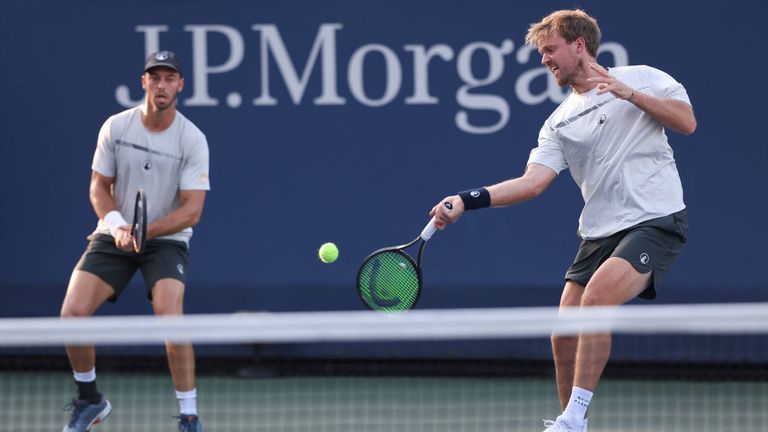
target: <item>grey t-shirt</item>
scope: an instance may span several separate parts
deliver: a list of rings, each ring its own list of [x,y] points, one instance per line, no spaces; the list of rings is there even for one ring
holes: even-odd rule
[[[618,99],[609,92],[598,97],[596,88],[582,94],[571,93],[551,115],[540,130],[537,147],[532,150],[528,162],[544,165],[558,173],[567,167],[580,189],[585,203],[579,221],[579,235],[584,239],[603,238],[644,221],[674,213],[685,208],[682,188],[673,153],[662,125],[630,102]],[[648,66],[627,66],[609,69],[609,73],[634,89],[657,97],[675,99],[690,104],[686,89],[668,74]]]
[[[93,170],[107,177],[115,177],[112,193],[118,210],[130,224],[133,217],[135,196],[138,189],[144,189],[147,200],[148,222],[160,219],[180,207],[180,190],[209,190],[209,152],[206,137],[196,126],[178,111],[170,127],[161,132],[151,132],[144,127],[141,117],[142,106],[138,106],[112,116],[104,123],[100,131],[92,165]],[[160,238],[182,241],[188,244],[192,234],[192,228],[186,228],[180,232]],[[108,228],[102,219],[93,233],[109,234]]]

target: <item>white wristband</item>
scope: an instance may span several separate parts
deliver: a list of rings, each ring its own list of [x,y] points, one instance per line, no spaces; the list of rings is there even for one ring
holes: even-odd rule
[[[124,219],[122,215],[118,211],[114,210],[109,212],[105,215],[103,219],[107,226],[111,235],[115,237],[118,229],[123,226],[129,225]]]

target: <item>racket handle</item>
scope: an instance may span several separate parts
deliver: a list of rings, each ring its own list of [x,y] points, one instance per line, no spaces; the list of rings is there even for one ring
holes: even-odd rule
[[[436,225],[435,226],[436,220],[434,216],[425,227],[421,233],[420,236],[424,241],[428,241],[436,231],[437,230]]]
[[[424,241],[428,241],[437,230],[435,223],[436,223],[436,219],[434,216],[425,227],[420,235],[420,236]],[[449,212],[452,211],[452,204],[448,202],[444,202],[444,206]]]

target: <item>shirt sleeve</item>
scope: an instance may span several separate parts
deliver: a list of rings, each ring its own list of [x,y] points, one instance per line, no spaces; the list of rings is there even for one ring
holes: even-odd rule
[[[101,127],[97,140],[97,144],[92,163],[92,169],[100,174],[109,177],[115,177],[116,173],[116,164],[115,145],[112,139],[112,116]]]
[[[563,148],[555,138],[554,134],[546,122],[539,132],[538,142],[538,146],[531,150],[527,165],[534,163],[540,164],[550,168],[558,174],[568,167]]]
[[[209,174],[209,151],[206,137],[202,133],[196,138],[191,141],[189,151],[186,156],[182,170],[180,188],[182,190],[210,190]]]
[[[649,84],[654,90],[655,94],[659,97],[669,99],[679,100],[688,104],[691,105],[690,99],[684,86],[667,73],[655,68],[646,65],[646,79]]]

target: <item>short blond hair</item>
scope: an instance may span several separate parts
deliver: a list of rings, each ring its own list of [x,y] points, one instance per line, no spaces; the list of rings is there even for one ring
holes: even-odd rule
[[[597,51],[600,43],[601,33],[596,20],[581,9],[576,9],[572,10],[562,10],[556,11],[543,18],[541,22],[531,24],[525,39],[525,43],[538,48],[547,39],[555,34],[561,36],[569,43],[574,41],[579,37],[583,37],[586,43],[586,47],[589,54],[593,57],[597,57]]]

